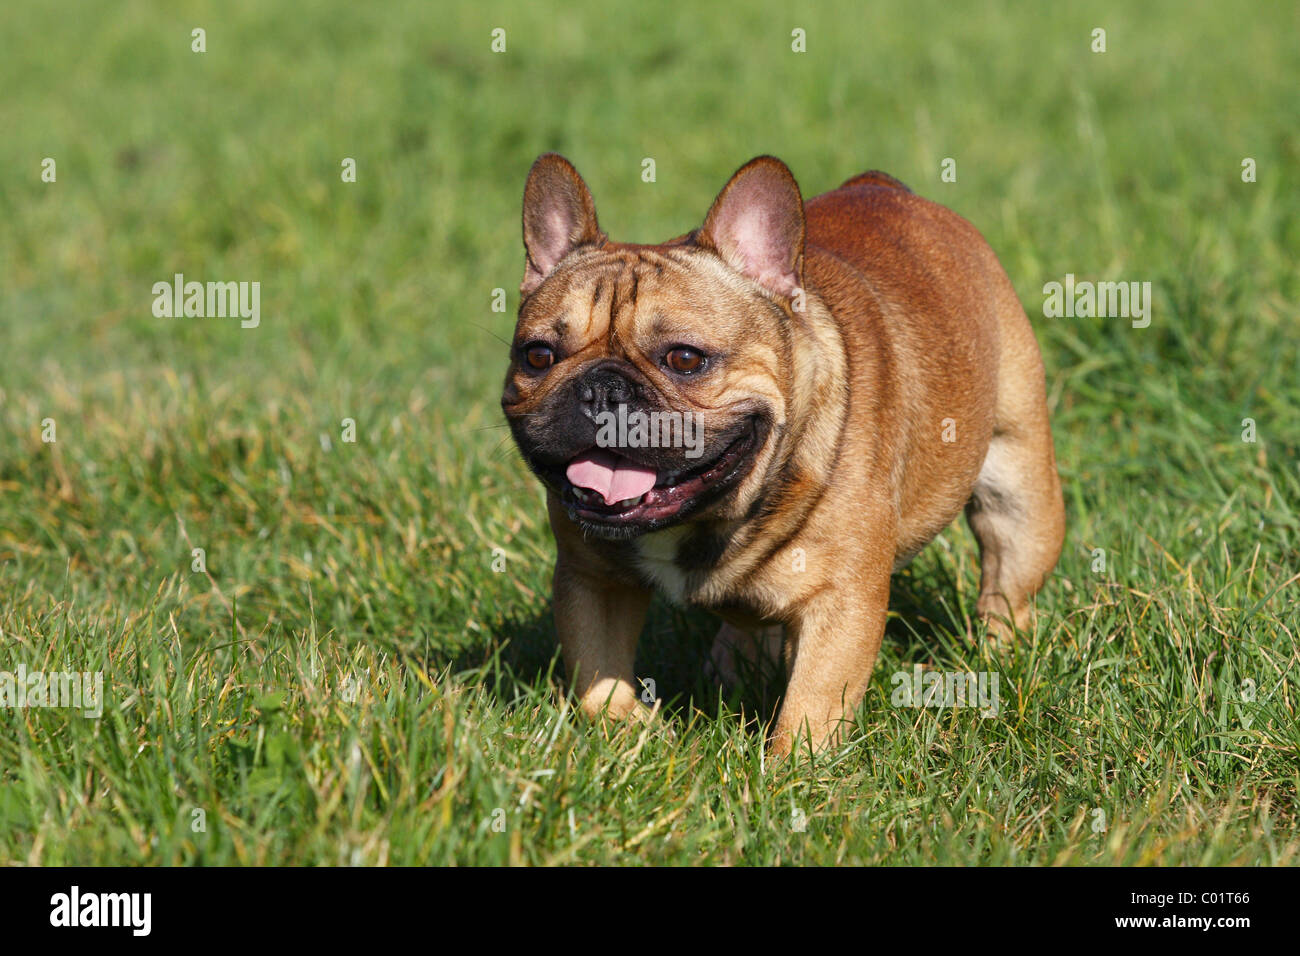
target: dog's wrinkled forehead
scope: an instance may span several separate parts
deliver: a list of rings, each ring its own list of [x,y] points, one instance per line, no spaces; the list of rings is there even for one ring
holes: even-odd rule
[[[746,297],[745,285],[712,254],[686,246],[626,246],[610,244],[605,247],[575,250],[523,304],[520,314],[521,326],[574,342],[591,343],[601,340],[629,344],[640,339],[656,339],[688,331],[707,336],[724,332],[728,313],[742,304]]]

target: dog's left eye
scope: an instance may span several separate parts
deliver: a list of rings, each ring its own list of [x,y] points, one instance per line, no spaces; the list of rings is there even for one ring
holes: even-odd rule
[[[687,347],[676,347],[665,355],[664,362],[670,369],[680,374],[691,374],[702,370],[706,364],[706,357],[697,350]]]
[[[525,348],[524,354],[525,360],[530,367],[537,370],[543,370],[551,366],[555,359],[554,351],[548,346],[541,343],[532,343]]]

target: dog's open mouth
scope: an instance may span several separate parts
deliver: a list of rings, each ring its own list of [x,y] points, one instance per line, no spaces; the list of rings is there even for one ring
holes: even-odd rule
[[[712,500],[745,476],[758,443],[757,420],[751,419],[741,433],[710,460],[675,472],[659,471],[637,463],[612,449],[594,448],[574,458],[567,466],[561,485],[562,500],[572,516],[586,522],[615,526],[661,527]]]

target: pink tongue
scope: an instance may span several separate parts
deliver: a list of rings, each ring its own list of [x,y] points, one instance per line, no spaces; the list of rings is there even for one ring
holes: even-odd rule
[[[566,475],[572,485],[600,493],[607,505],[626,499],[636,499],[653,488],[657,479],[657,473],[653,470],[639,466],[627,459],[608,451],[595,449],[576,458],[567,466]]]

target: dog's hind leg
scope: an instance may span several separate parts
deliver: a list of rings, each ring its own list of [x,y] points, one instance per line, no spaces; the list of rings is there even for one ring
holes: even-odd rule
[[[1028,631],[1031,621],[1030,598],[1037,592],[1058,561],[1064,536],[1064,508],[1047,408],[1043,364],[1029,322],[1009,286],[1001,311],[998,393],[994,435],[965,513],[980,546],[981,580],[977,611],[988,623],[991,633],[1001,639],[1012,636],[1013,630]]]
[[[747,631],[724,621],[714,641],[706,667],[707,673],[724,688],[733,689],[743,685],[747,677],[765,680],[777,672],[781,665],[784,631],[781,625],[766,625]]]

